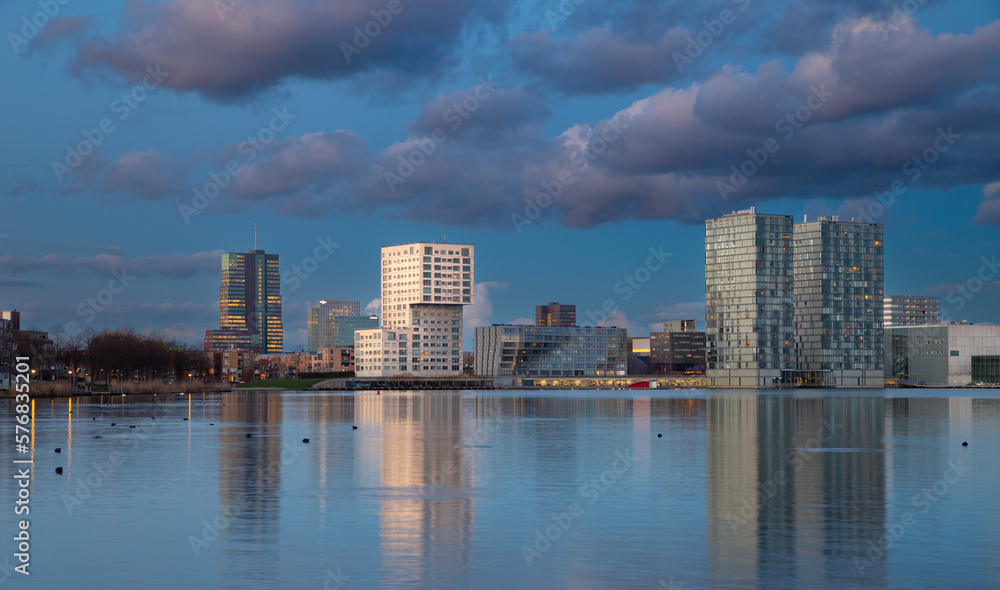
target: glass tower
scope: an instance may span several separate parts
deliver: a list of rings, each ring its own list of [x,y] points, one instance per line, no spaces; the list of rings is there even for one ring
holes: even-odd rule
[[[792,253],[793,220],[791,216],[759,214],[752,208],[706,221],[706,307],[707,377],[709,385],[720,387],[766,387],[778,384],[784,371],[794,368],[793,350],[792,299],[793,294]]]
[[[278,254],[266,254],[263,250],[253,250],[248,253],[226,253],[222,255],[222,280],[220,290],[220,329],[225,330],[235,330],[249,333],[253,343],[252,347],[263,353],[280,353],[283,349],[283,331]]]
[[[835,217],[821,217],[818,221],[798,224],[794,228],[794,332],[798,374],[795,380],[799,384],[832,386],[882,387],[884,382],[883,313],[883,225],[855,222],[841,222]]]

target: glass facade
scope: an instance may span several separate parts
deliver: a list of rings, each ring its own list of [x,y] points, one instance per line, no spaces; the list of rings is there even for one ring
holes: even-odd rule
[[[626,329],[617,328],[513,326],[509,324],[475,328],[475,371],[478,376],[561,377],[624,376],[627,372],[627,346]]]
[[[757,214],[754,208],[707,221],[705,239],[706,267],[706,312],[707,374],[710,384],[717,386],[760,387],[773,385],[780,379],[782,371],[794,368],[793,351],[792,297],[793,293],[792,243],[793,223],[791,216]]]
[[[345,338],[337,340],[335,331],[334,318],[341,316],[367,317],[369,316],[361,316],[361,301],[347,300],[331,299],[333,300],[317,300],[315,306],[307,310],[307,332],[308,350],[313,351],[318,351],[322,349],[348,345],[353,345],[353,330],[349,336],[350,342],[345,342]],[[376,326],[364,325],[365,329]]]
[[[883,310],[883,229],[881,225],[856,222],[840,222],[833,218],[822,218],[818,221],[794,225],[793,253],[793,312],[796,370],[824,374],[816,385],[880,387],[884,385]]]
[[[547,305],[540,305],[536,306],[536,318],[535,325],[540,326],[565,327],[576,326],[576,305],[561,304],[557,302],[551,302]]]
[[[220,331],[245,331],[257,337],[260,353],[281,353],[283,348],[283,328],[278,255],[266,253],[262,250],[254,250],[249,253],[226,253],[222,255],[222,268],[220,294]],[[234,346],[244,346],[245,339],[241,337],[233,339]],[[231,339],[228,335],[218,339]]]

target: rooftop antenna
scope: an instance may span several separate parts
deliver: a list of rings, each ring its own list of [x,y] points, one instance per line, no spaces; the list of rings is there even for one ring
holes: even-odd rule
[[[254,227],[254,250],[257,250],[257,225],[255,222]]]

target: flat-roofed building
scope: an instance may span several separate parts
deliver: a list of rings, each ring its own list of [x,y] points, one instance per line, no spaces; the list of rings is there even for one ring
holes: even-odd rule
[[[706,362],[706,333],[693,331],[669,331],[665,332],[651,332],[650,337],[650,350],[649,359],[650,371],[656,374],[695,373],[704,373]]]
[[[535,325],[540,326],[563,327],[576,326],[576,305],[561,304],[557,302],[551,302],[547,305],[540,305],[536,306],[536,320]]]
[[[886,376],[901,383],[928,385],[943,385],[958,386],[979,383],[1000,384],[1000,326],[980,324],[956,324],[896,327],[886,330],[889,364],[886,371]]]
[[[572,327],[551,327],[512,325],[495,325],[475,328],[475,374],[480,376],[553,377],[623,376],[627,374],[627,331],[622,328],[578,326]]]
[[[940,298],[929,296],[913,296],[909,295],[903,296],[894,295],[884,297],[883,310],[883,324],[885,329],[893,327],[936,324],[940,322]]]

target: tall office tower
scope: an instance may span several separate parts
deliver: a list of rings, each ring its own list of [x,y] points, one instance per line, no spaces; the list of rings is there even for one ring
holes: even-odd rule
[[[885,296],[883,308],[883,322],[885,330],[894,327],[938,324],[940,320],[940,297],[912,296],[907,296]]]
[[[313,352],[325,348],[331,348],[342,345],[335,343],[334,318],[340,316],[361,316],[361,305],[360,301],[333,299],[329,300],[317,300],[315,307],[307,309],[307,331],[308,349]]]
[[[793,224],[791,216],[759,214],[752,208],[706,221],[706,294],[707,380],[709,385],[720,387],[768,387],[779,383],[784,371],[793,369],[792,282],[792,240]]]
[[[663,332],[697,332],[696,319],[691,319],[689,320],[678,320],[663,322]]]
[[[222,255],[222,280],[220,290],[220,330],[206,330],[205,350],[247,349],[263,353],[281,353],[283,348],[283,330],[278,255],[255,249],[247,253],[226,253]]]
[[[536,306],[536,326],[561,327],[572,327],[576,325],[576,305],[571,305],[561,304],[557,302],[551,302],[547,305],[540,305]]]
[[[797,384],[842,387],[883,387],[885,354],[883,344],[883,226],[879,224],[839,221],[837,217],[820,217],[818,221],[798,224],[794,228],[794,320]]]
[[[474,303],[474,246],[467,244],[439,244],[422,242],[381,248],[381,328],[355,331],[357,376],[382,377],[403,374],[422,376],[462,375],[462,332],[463,306]]]

